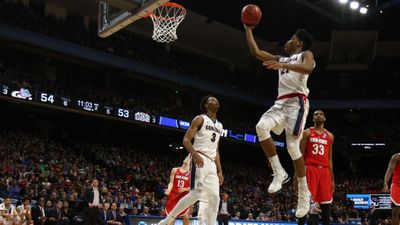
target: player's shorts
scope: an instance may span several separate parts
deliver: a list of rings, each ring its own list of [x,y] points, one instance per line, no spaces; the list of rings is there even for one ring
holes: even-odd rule
[[[265,118],[273,118],[277,124],[272,130],[275,134],[280,135],[285,128],[287,134],[292,134],[290,135],[300,136],[304,128],[309,109],[309,103],[306,97],[300,96],[288,98],[276,100],[274,105],[266,112],[262,116],[260,120],[262,120]]]
[[[174,208],[179,201],[181,199],[188,194],[188,192],[182,193],[173,193],[171,192],[169,196],[165,207],[165,212],[167,216]],[[176,217],[180,217],[184,216],[189,213],[189,208],[188,208],[184,210]]]
[[[201,194],[207,197],[206,198],[211,195],[214,196],[219,196],[219,179],[217,174],[217,170],[215,161],[199,152],[199,155],[203,158],[204,164],[202,168],[197,168],[194,162],[191,162],[191,187],[190,185],[191,190],[197,190],[204,193]]]
[[[391,200],[393,204],[400,207],[400,185],[393,185],[392,183],[391,188]]]
[[[328,204],[332,203],[333,198],[332,187],[330,168],[326,167],[320,167],[311,165],[307,165],[306,168],[306,174],[309,191],[311,192],[312,197],[312,201],[321,204]]]

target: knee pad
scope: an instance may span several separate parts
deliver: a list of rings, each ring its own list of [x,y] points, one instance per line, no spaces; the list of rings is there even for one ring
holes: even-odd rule
[[[286,136],[287,149],[289,154],[290,155],[292,160],[294,161],[298,159],[303,156],[302,155],[300,149],[300,138],[299,138],[296,136]]]
[[[256,127],[256,132],[259,139],[259,141],[263,141],[271,137],[270,132],[272,128],[272,123],[268,122],[271,120],[261,118],[257,124]]]

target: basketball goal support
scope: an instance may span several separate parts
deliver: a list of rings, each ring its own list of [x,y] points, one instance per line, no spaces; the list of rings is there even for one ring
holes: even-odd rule
[[[168,2],[170,0],[133,0],[129,1],[125,0],[106,0],[102,1],[99,1],[98,26],[98,35],[103,38],[105,38],[120,30],[139,19],[144,17],[152,13],[155,9]],[[121,10],[115,17],[111,17],[110,9],[112,6]]]

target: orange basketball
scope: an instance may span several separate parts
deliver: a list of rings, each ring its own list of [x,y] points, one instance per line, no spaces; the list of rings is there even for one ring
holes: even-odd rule
[[[248,4],[242,9],[241,16],[241,22],[247,26],[255,26],[258,24],[262,17],[262,13],[260,9],[257,5],[252,4]]]

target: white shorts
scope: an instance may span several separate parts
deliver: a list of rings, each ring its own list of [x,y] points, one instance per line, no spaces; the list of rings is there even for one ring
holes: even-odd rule
[[[308,99],[302,96],[287,98],[286,99],[276,100],[274,105],[266,112],[261,117],[260,122],[266,118],[271,118],[277,123],[275,127],[272,128],[272,130],[275,134],[280,135],[285,128],[285,130],[287,135],[299,136],[302,134],[305,124],[309,109],[309,104]]]
[[[191,184],[190,189],[193,190],[197,190],[201,192],[202,192],[202,196],[208,198],[208,196],[219,196],[219,179],[217,173],[216,163],[214,161],[207,157],[201,154],[198,154],[203,158],[204,164],[202,168],[197,168],[193,161],[190,163],[192,163],[191,168]]]

